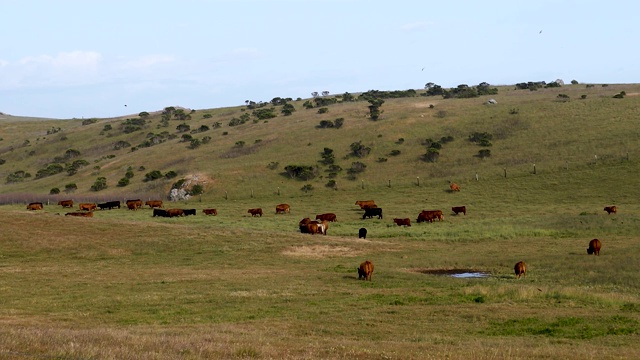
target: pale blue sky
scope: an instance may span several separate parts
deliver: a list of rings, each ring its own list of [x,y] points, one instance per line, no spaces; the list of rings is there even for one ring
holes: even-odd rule
[[[0,0],[0,111],[11,115],[68,118],[106,117],[160,110],[168,105],[199,109],[243,105],[245,100],[268,101],[275,97],[308,98],[313,91],[335,94],[360,91],[421,89],[429,81],[448,88],[462,84],[475,85],[484,81],[494,85],[531,81],[576,80],[587,83],[640,83],[640,27],[638,23],[640,4],[637,0],[620,1],[504,0],[467,1],[289,0],[185,0],[181,1],[113,0],[106,1],[78,0]]]

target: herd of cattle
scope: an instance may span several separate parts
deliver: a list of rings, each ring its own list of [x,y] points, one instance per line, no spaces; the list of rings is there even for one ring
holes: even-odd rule
[[[298,224],[300,232],[313,235],[318,234],[327,235],[329,223],[338,221],[335,213],[316,214],[315,221],[306,216]],[[79,211],[66,212],[65,216],[93,217],[94,210],[110,210],[116,208],[121,209],[121,201],[108,201],[103,203],[82,203],[78,204]],[[163,209],[163,200],[150,200],[143,204],[153,210],[153,217],[176,217],[196,215],[196,209]],[[374,200],[360,200],[355,202],[364,212],[362,219],[377,217],[383,219],[382,209],[377,206]],[[444,221],[444,216],[442,210],[423,210],[418,215],[416,223],[439,221]],[[368,260],[360,264],[357,270],[359,279],[363,278],[370,281],[374,267],[372,262]],[[592,239],[587,250],[588,254],[599,255],[602,245],[600,239]],[[527,266],[523,260],[514,265],[515,278],[526,277]],[[142,199],[125,200],[126,209],[133,210],[143,208]],[[290,204],[277,204],[275,210],[276,214],[290,213]],[[411,227],[411,218],[394,218],[393,222],[397,225]],[[32,202],[27,205],[27,210],[41,210],[45,207],[42,202]],[[253,217],[262,217],[263,213],[262,208],[252,208],[247,211]],[[64,208],[74,208],[74,200],[62,200],[57,203]],[[466,206],[454,206],[451,211],[456,215],[461,213],[466,215]],[[205,215],[218,215],[216,208],[206,208],[201,211]],[[607,206],[603,210],[609,214],[617,214],[617,206]],[[358,237],[366,240],[367,228],[359,228]],[[450,191],[460,191],[459,186],[452,182]]]

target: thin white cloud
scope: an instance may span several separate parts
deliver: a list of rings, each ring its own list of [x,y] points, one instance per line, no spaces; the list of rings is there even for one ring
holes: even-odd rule
[[[89,51],[73,51],[71,52],[61,52],[54,56],[48,55],[31,56],[23,58],[18,63],[22,65],[26,65],[56,68],[72,68],[78,70],[94,70],[98,68],[102,57],[100,53]]]
[[[415,22],[411,23],[408,23],[401,26],[402,31],[418,31],[425,30],[431,27],[434,24],[431,22]]]

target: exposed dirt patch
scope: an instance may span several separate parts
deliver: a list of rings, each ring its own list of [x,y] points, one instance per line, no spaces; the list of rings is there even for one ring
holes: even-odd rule
[[[352,257],[358,255],[359,252],[351,248],[345,246],[319,245],[307,245],[303,246],[295,246],[285,250],[283,252],[284,255],[293,256],[310,257],[321,258],[326,257],[341,256]]]

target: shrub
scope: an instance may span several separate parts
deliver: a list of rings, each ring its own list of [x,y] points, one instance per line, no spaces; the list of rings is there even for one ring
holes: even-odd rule
[[[105,177],[98,177],[94,183],[90,188],[91,191],[95,191],[95,192],[103,190],[107,188],[107,184],[106,179]]]
[[[586,99],[587,97],[586,93],[585,95],[584,93],[582,96],[581,94],[581,99]]]
[[[387,162],[388,160],[388,159],[383,157],[379,157],[377,160],[378,164],[379,163]]]
[[[326,128],[332,128],[334,127],[334,123],[330,120],[321,120],[319,124],[315,127],[323,129]]]
[[[110,124],[105,124],[102,131],[108,131],[112,130],[112,125]]]
[[[199,147],[201,145],[201,141],[199,139],[195,138],[192,138],[188,147],[191,149],[195,149]]]
[[[361,144],[361,141],[351,143],[350,147],[351,151],[351,155],[361,158],[366,156],[370,153],[371,149],[371,148]]]
[[[626,93],[625,91],[621,91],[621,92],[613,96],[613,98],[616,98],[621,99],[625,97]]]
[[[82,125],[84,126],[85,125],[89,125],[97,122],[99,120],[95,118],[89,118],[91,119],[86,119],[82,121]]]
[[[273,108],[263,108],[255,110],[252,113],[255,117],[261,120],[264,120],[277,117],[275,113],[275,108],[271,107]]]
[[[439,153],[438,149],[433,148],[429,147],[431,148],[428,148],[424,156],[424,159],[425,161],[435,163],[439,157],[440,154]]]
[[[313,190],[313,186],[310,184],[306,184],[300,189],[305,193]]]
[[[270,162],[267,166],[268,169],[273,170],[277,169],[278,165],[279,167],[279,162]]]
[[[448,135],[448,136],[441,137],[440,141],[439,142],[443,144],[445,144],[453,141],[454,140],[453,136]]]
[[[181,142],[189,142],[193,139],[192,135],[188,134],[183,134],[181,137]]]
[[[125,177],[129,179],[133,178],[134,176],[134,172],[130,169],[129,168],[125,174]]]
[[[143,181],[148,182],[146,181],[151,181],[159,179],[163,177],[162,173],[158,170],[155,170],[145,174],[145,177]]]
[[[358,174],[364,172],[367,166],[364,163],[360,162],[353,162],[351,168],[350,167],[347,171],[348,174],[353,175]]]
[[[240,140],[235,142],[235,146],[236,148],[240,148],[244,147],[245,143],[245,141]]]
[[[119,149],[131,147],[131,144],[126,141],[121,140],[114,143],[113,149],[114,147],[114,150],[119,150]]]
[[[166,179],[171,179],[177,177],[177,175],[178,175],[176,171],[171,170],[171,171],[168,172],[164,175]]]
[[[482,149],[478,151],[478,153],[477,157],[482,158],[490,157],[491,156],[491,152],[490,149]]]
[[[469,141],[478,144],[482,146],[491,146],[490,140],[492,139],[493,135],[489,133],[485,132],[479,133],[481,132],[475,132],[469,135]]]
[[[519,109],[517,108],[513,108],[509,110],[509,114],[514,115],[518,114],[519,113]]]
[[[318,114],[322,114],[327,113],[329,109],[326,107],[321,107],[323,108],[319,108],[317,112]]]
[[[334,127],[337,129],[341,128],[343,126],[344,122],[344,118],[337,118],[334,123]]]
[[[571,80],[571,84],[574,85],[576,85],[580,83],[576,80]]]
[[[74,183],[70,183],[65,185],[65,193],[71,193],[77,190],[77,185]]]
[[[204,189],[202,185],[198,184],[195,185],[194,184],[189,192],[189,194],[195,196],[195,195],[199,195],[204,193]]]
[[[213,139],[209,136],[204,136],[201,141],[203,143],[201,144],[206,144],[210,142]]]
[[[393,150],[388,154],[391,156],[396,156],[400,155],[401,151],[399,150]]]
[[[325,188],[326,187],[330,188],[335,189],[337,185],[335,180],[330,180],[325,184]]]
[[[187,123],[182,123],[177,126],[176,129],[179,132],[186,132],[190,130],[190,125],[186,124]]]
[[[293,179],[306,180],[310,180],[314,178],[317,174],[317,169],[311,166],[301,165],[287,165],[284,169],[286,174]]]
[[[124,187],[128,185],[129,185],[130,179],[126,177],[124,177],[119,180],[117,184],[118,187]]]
[[[204,114],[203,117],[205,119],[207,119],[212,118],[212,114]]]
[[[60,189],[58,188],[52,188],[49,193],[51,195],[55,195],[60,193]]]
[[[60,173],[64,171],[64,166],[60,164],[56,163],[55,164],[51,164],[46,167],[46,168],[38,170],[36,174],[35,178],[38,179],[53,175]]]
[[[397,144],[399,145],[404,143],[405,139],[404,138],[400,138],[396,141],[396,145]]]

